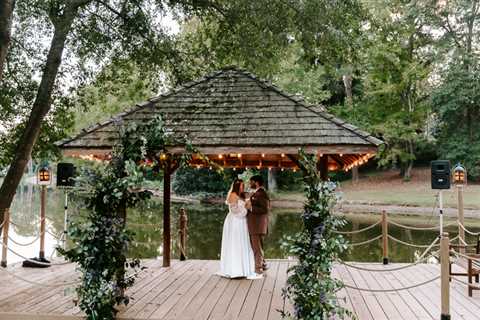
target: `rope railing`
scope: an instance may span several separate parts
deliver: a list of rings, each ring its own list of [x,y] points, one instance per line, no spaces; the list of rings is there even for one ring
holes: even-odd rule
[[[441,226],[423,227],[419,227],[409,226],[393,221],[389,219],[388,222],[388,223],[398,227],[410,230],[421,231],[438,230],[440,227]],[[456,224],[455,223],[455,222],[450,222],[452,223],[446,224],[442,227],[448,227]]]
[[[11,224],[15,226],[20,228],[22,227],[26,228],[24,227],[30,227],[30,225],[23,224],[16,222],[15,222],[10,219],[9,224]],[[47,218],[46,217],[44,218],[40,218],[37,222],[36,220],[34,224],[38,224],[44,221],[46,221]]]
[[[35,239],[27,243],[21,243],[17,241],[9,236],[8,237],[9,241],[11,241],[15,244],[19,246],[29,246],[33,244],[39,240],[40,239],[40,235],[38,235]]]
[[[417,259],[415,262],[401,266],[393,268],[386,268],[382,269],[374,268],[368,268],[353,264],[348,263],[341,260],[337,260],[339,263],[347,267],[363,271],[372,272],[390,272],[397,271],[413,267],[421,263],[428,261],[431,257],[436,257],[435,252],[434,254],[421,258]]]
[[[2,243],[2,247],[5,248],[12,253],[18,257],[23,259],[26,261],[39,265],[49,266],[64,265],[71,263],[68,261],[63,262],[59,263],[47,263],[30,259],[30,258],[25,257],[25,256],[18,253],[9,247]]]
[[[415,262],[402,266],[394,268],[384,268],[380,269],[376,268],[368,268],[348,263],[341,260],[337,260],[339,263],[348,267],[364,271],[373,272],[389,272],[396,271],[409,268],[424,262],[433,257],[436,257],[437,252],[435,252],[427,256],[428,252],[437,244],[440,239],[441,238],[436,238],[420,256]]]
[[[382,238],[382,235],[379,235],[375,237],[367,240],[365,241],[354,243],[348,243],[347,246],[351,246],[351,247],[364,245],[369,243],[373,242]]]
[[[471,236],[476,236],[480,235],[480,232],[473,232],[467,229],[463,224],[458,221],[458,224],[461,229],[462,229],[468,234],[473,235]]]
[[[388,238],[396,242],[407,246],[421,248],[428,248],[431,246],[427,244],[424,245],[422,244],[415,244],[403,241],[389,234],[388,233]],[[433,246],[440,246],[437,244]]]
[[[458,258],[459,257],[474,261],[478,263],[480,263],[480,258],[476,258],[466,254],[464,254],[454,250],[450,250],[450,252]]]
[[[59,235],[57,235],[52,232],[48,230],[45,230],[47,234],[51,235],[53,237],[57,240],[61,240],[63,235],[65,232],[63,231],[59,232]]]
[[[339,234],[345,235],[352,234],[357,234],[362,232],[367,231],[373,228],[381,223],[381,219],[373,224],[362,229],[349,231],[334,231],[334,233]]]
[[[385,289],[376,289],[357,287],[359,286],[343,283],[343,286],[347,288],[356,290],[360,291],[371,292],[384,292],[382,293],[391,292],[395,292],[413,289],[430,283],[440,279],[440,276],[438,276],[433,278],[419,283],[404,287],[399,288]]]

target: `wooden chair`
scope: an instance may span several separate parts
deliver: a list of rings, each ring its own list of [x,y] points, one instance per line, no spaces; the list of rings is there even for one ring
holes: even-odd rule
[[[452,262],[450,262],[449,268],[450,282],[452,276],[464,276],[468,277],[468,294],[470,298],[474,290],[480,290],[480,287],[479,287],[473,283],[473,278],[475,278],[475,283],[479,283],[480,273],[480,261],[475,260],[480,258],[480,236],[479,234],[475,245],[470,245],[450,244],[450,249],[457,250],[464,249],[465,255],[470,258],[465,258],[467,262],[466,272],[452,272]]]

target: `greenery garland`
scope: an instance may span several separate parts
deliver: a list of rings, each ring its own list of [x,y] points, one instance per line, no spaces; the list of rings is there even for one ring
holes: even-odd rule
[[[113,320],[118,312],[117,305],[129,304],[129,298],[124,291],[133,284],[138,273],[142,268],[138,259],[127,260],[126,255],[134,234],[126,229],[126,209],[134,207],[152,196],[151,192],[143,188],[146,177],[158,174],[168,165],[184,166],[190,161],[193,153],[199,154],[185,138],[174,137],[172,132],[165,128],[163,120],[159,117],[146,124],[131,124],[120,129],[120,143],[114,148],[111,161],[95,169],[87,171],[78,179],[80,187],[86,190],[84,200],[88,212],[86,216],[72,223],[69,229],[69,236],[74,245],[68,250],[59,249],[60,253],[69,261],[78,263],[82,276],[82,284],[76,289],[79,300],[79,306],[85,313],[88,320]],[[167,145],[184,145],[186,152],[180,155],[170,155],[166,150]],[[130,269],[132,274],[127,275]]]
[[[331,273],[333,262],[346,248],[343,237],[332,232],[345,224],[344,220],[332,214],[332,210],[337,200],[336,183],[323,181],[317,168],[317,163],[315,155],[306,154],[302,149],[299,154],[299,164],[302,170],[307,199],[302,216],[303,222],[303,230],[293,237],[286,237],[282,245],[289,253],[298,259],[298,263],[289,269],[289,275],[286,286],[283,290],[283,297],[293,302],[294,308],[293,314],[284,310],[281,312],[284,318],[308,320],[322,320],[337,317],[353,316],[351,312],[339,305],[335,293],[344,286],[340,281],[332,278]]]

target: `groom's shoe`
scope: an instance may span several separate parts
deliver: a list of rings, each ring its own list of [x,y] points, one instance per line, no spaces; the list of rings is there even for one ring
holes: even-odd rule
[[[265,263],[264,263],[262,267],[263,270],[265,271],[269,269],[269,265]]]
[[[256,280],[263,279],[263,274],[259,273],[261,274],[257,273],[255,273],[252,275],[247,277],[248,280]]]

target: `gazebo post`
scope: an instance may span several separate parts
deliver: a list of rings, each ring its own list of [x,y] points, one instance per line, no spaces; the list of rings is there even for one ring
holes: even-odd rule
[[[319,170],[321,177],[321,178],[323,181],[327,181],[328,179],[328,155],[321,155],[319,158],[317,165],[317,169]]]
[[[167,159],[164,171],[164,179],[163,202],[163,267],[170,267],[171,249],[171,216],[170,212],[171,196],[171,177],[172,171],[171,162],[170,158]]]

